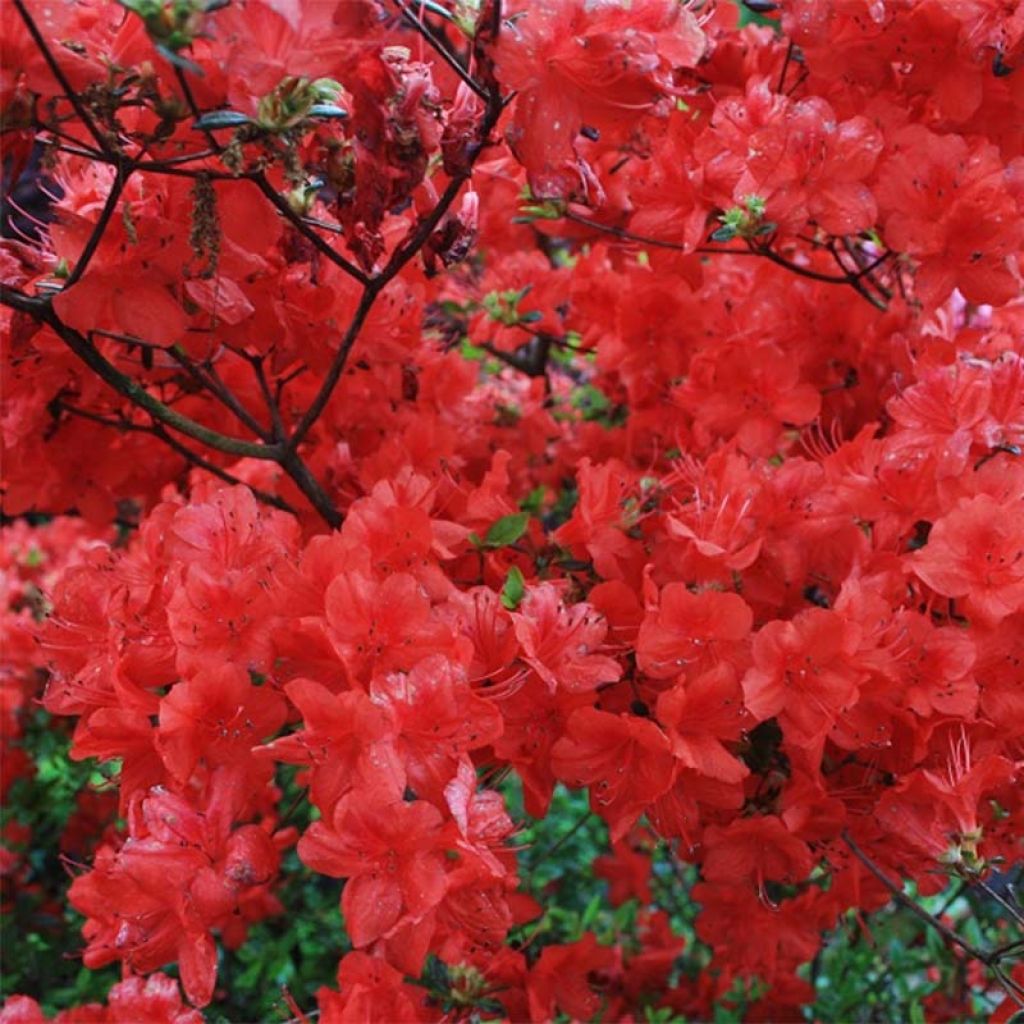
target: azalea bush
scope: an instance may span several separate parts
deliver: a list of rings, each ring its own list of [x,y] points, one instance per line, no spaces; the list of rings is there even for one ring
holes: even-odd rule
[[[1009,1020],[1024,1003],[1024,912],[1015,890],[1024,862],[1024,129],[1024,8],[985,0],[719,0],[12,0],[3,7],[1,87],[6,237],[0,245],[4,542],[0,557],[4,1022],[451,1021]]]

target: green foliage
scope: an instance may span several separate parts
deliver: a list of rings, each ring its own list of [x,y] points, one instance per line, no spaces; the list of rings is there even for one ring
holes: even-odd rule
[[[247,940],[238,950],[222,950],[218,971],[218,991],[215,1001],[215,1012],[208,1012],[208,1024],[239,1024],[250,1021],[270,1022],[290,1020],[293,1015],[283,996],[286,989],[300,1007],[313,1007],[317,989],[325,985],[334,986],[338,960],[352,948],[347,936],[339,906],[343,882],[311,871],[301,863],[293,846],[282,856],[281,873],[284,883],[277,892],[285,912],[262,921],[250,929]],[[303,832],[319,815],[296,780],[298,768],[280,764],[276,778],[282,791],[283,826],[290,825]]]
[[[23,855],[22,866],[13,879],[4,878],[3,913],[0,917],[0,949],[3,953],[0,974],[0,1001],[13,994],[27,994],[37,998],[49,1013],[88,1001],[101,1001],[120,973],[113,966],[96,972],[83,967],[78,957],[82,919],[67,903],[66,895],[75,865],[65,865],[60,854],[60,840],[67,821],[74,811],[76,795],[89,786],[103,787],[108,779],[91,764],[69,761],[70,732],[41,709],[26,718],[21,744],[35,763],[34,775],[16,780],[0,813],[0,826],[5,837],[27,828],[27,842],[4,842]]]
[[[496,521],[488,530],[483,541],[484,546],[491,548],[498,548],[514,544],[525,533],[530,517],[526,511],[505,516]]]
[[[288,880],[278,893],[287,913],[265,920],[251,929],[247,941],[238,950],[225,952],[220,963],[216,1012],[209,1015],[210,1024],[232,1024],[248,1021],[272,1022],[292,1018],[282,994],[285,987],[301,1007],[314,1006],[316,990],[323,985],[334,986],[338,959],[350,949],[339,907],[342,883],[313,872],[303,866],[293,848],[282,859],[282,874]]]
[[[801,971],[816,989],[813,1020],[859,1023],[898,1021],[934,1020],[934,1012],[926,1008],[925,999],[956,991],[965,982],[961,960],[952,958],[940,933],[896,904],[891,904],[862,921],[853,910],[847,913],[825,943],[818,957]],[[954,879],[945,891],[927,898],[913,892],[908,893],[932,914],[952,922],[958,934],[978,948],[994,948],[1013,939],[996,901]],[[962,1023],[986,1021],[995,1007],[983,998],[975,997],[974,1015]]]
[[[712,241],[728,242],[738,237],[748,239],[771,234],[776,228],[776,224],[762,220],[767,209],[764,199],[755,195],[744,196],[744,205],[730,207],[719,218],[722,225],[711,234]]]
[[[542,917],[523,926],[521,938],[532,940],[529,948],[537,950],[548,944],[577,941],[585,930],[593,930],[601,941],[603,931],[607,939],[611,917],[606,898],[607,884],[593,873],[593,862],[608,851],[608,834],[604,822],[590,811],[586,793],[556,786],[550,812],[543,820],[530,818],[523,808],[521,782],[511,774],[501,788],[513,819],[527,823],[516,837],[522,848],[519,859],[522,888],[546,908]]]
[[[35,775],[14,782],[2,818],[3,826],[30,828],[22,873],[11,887],[5,879],[0,996],[22,993],[38,998],[47,1013],[102,1000],[119,975],[115,967],[91,972],[77,958],[82,920],[67,904],[66,894],[71,878],[59,853],[61,837],[82,790],[103,790],[116,768],[68,760],[69,730],[40,709],[28,717],[22,744],[36,765]],[[805,1020],[861,1024],[934,1019],[933,1002],[964,983],[962,961],[951,956],[939,932],[892,903],[868,917],[846,914],[801,975],[812,985],[816,1000],[804,1010]],[[605,823],[590,810],[587,793],[556,786],[548,816],[536,820],[525,812],[520,780],[512,773],[501,785],[511,815],[522,826],[517,835],[522,886],[545,910],[511,935],[533,961],[547,945],[576,942],[588,930],[603,944],[631,945],[639,908],[636,899],[614,907],[606,883],[594,870],[596,860],[610,851]],[[305,869],[293,848],[283,855],[281,901],[288,911],[254,926],[240,949],[221,951],[216,1009],[207,1015],[211,1024],[290,1020],[284,989],[303,1007],[313,1006],[318,987],[334,984],[338,959],[350,949],[339,907],[342,883]],[[670,980],[695,979],[715,969],[711,950],[697,939],[694,927],[699,908],[690,895],[699,873],[664,842],[653,842],[650,886],[656,903],[667,911],[672,929],[685,943]],[[957,879],[944,892],[932,897],[911,896],[978,948],[992,949],[1021,939],[994,897]],[[757,978],[737,978],[714,1010],[714,1024],[742,1022],[764,989]],[[286,823],[303,831],[317,815],[296,780],[296,768],[280,765],[278,777]],[[464,990],[449,975],[452,968],[432,958],[420,982],[453,1012],[463,1009],[453,994]],[[776,757],[776,728],[767,723],[750,737],[749,762]],[[644,1020],[653,1024],[685,1024],[684,1018],[654,1004],[645,1008]],[[512,608],[522,599],[523,575],[511,569],[502,596]],[[987,1020],[995,1006],[978,996],[970,1022]]]
[[[512,566],[509,570],[505,583],[502,589],[500,597],[502,605],[509,610],[517,610],[525,593],[525,579],[520,569],[516,566]]]

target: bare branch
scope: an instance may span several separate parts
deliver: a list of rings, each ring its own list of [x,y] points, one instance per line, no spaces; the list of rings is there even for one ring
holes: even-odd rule
[[[163,424],[213,448],[231,455],[277,461],[281,450],[276,446],[250,442],[227,436],[204,426],[158,400],[140,384],[120,371],[111,363],[80,333],[64,324],[54,313],[49,302],[24,308],[50,326],[71,350],[102,379],[118,393],[143,409]],[[10,305],[7,286],[0,286],[0,300]]]
[[[771,248],[748,241],[746,250],[703,246],[693,249],[681,244],[640,235],[612,225],[606,225],[568,210],[563,213],[564,219],[605,233],[622,240],[683,253],[694,252],[702,254],[761,257],[799,276],[824,283],[850,286],[877,309],[883,311],[887,309],[886,303],[868,291],[859,280],[863,272],[851,273],[840,264],[843,275],[828,274],[808,268],[787,259]]]
[[[257,186],[275,207],[293,227],[323,255],[365,286],[371,280],[365,273],[339,253],[330,245],[314,232],[304,219],[292,209],[286,198],[279,194],[262,173],[251,177]]]
[[[502,97],[496,88],[488,92],[486,108],[480,123],[477,149],[471,156],[467,170],[452,178],[433,210],[419,225],[407,241],[396,249],[384,269],[377,275],[367,280],[363,295],[318,393],[295,429],[287,445],[289,451],[295,451],[326,406],[340,378],[348,357],[369,312],[378,295],[422,247],[446,214],[471,174],[473,165],[484,147],[504,108]]]
[[[338,349],[318,392],[289,439],[287,448],[294,452],[325,408],[339,380],[350,352],[357,338],[365,320],[377,296],[379,288],[372,285],[366,288]]]
[[[256,498],[266,504],[294,514],[295,510],[288,502],[276,495],[251,486],[192,450],[168,433],[157,421],[148,426],[134,423],[126,419],[111,419],[91,411],[74,406],[59,398],[56,407],[73,415],[114,430],[144,433],[158,438],[193,465],[232,485],[242,485],[248,487]]]
[[[458,58],[449,48],[444,38],[436,32],[419,16],[408,8],[402,0],[394,0],[395,5],[400,11],[407,23],[417,31],[452,69],[465,84],[480,98],[486,101],[488,97],[487,91],[471,76]]]
[[[96,223],[71,273],[64,284],[65,289],[72,287],[81,279],[100,244],[116,208],[119,199],[128,179],[130,172],[124,172],[118,167],[109,193]]]
[[[902,886],[892,881],[857,844],[846,829],[842,834],[843,840],[857,858],[877,880],[881,882],[893,897],[895,901],[909,910],[938,932],[950,943],[959,947],[970,956],[987,965],[992,963],[992,954],[978,949],[964,939],[940,920],[903,892]]]
[[[100,131],[53,55],[34,20],[28,11],[23,0],[12,0],[34,42],[77,115],[103,152],[113,155],[113,148],[104,134]]]

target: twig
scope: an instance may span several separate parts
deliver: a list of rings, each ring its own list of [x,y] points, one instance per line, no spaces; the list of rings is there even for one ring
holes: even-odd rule
[[[850,274],[845,267],[839,266],[845,272],[842,276],[820,272],[788,260],[770,247],[757,245],[748,240],[746,249],[735,249],[706,246],[691,248],[681,244],[644,236],[616,226],[602,224],[567,209],[563,214],[564,219],[606,233],[622,240],[683,253],[694,252],[701,254],[762,257],[802,277],[824,283],[850,286],[877,309],[884,311],[887,307],[884,303],[865,289],[858,279],[859,275]]]
[[[324,256],[366,287],[370,279],[365,273],[339,253],[311,229],[303,217],[296,213],[285,198],[279,193],[261,172],[251,179],[274,206],[294,228]]]
[[[72,287],[81,279],[100,244],[117,205],[119,199],[131,172],[125,172],[118,166],[112,185],[98,219],[71,273],[64,284],[65,289]]]
[[[1024,925],[1024,915],[1018,907],[1016,907],[1003,896],[995,890],[985,881],[979,879],[975,882],[989,897],[999,903],[1007,912],[1018,925]]]
[[[775,91],[782,94],[786,76],[791,61],[793,57],[795,44],[793,40],[789,40],[788,46],[777,86]]]
[[[342,373],[349,353],[376,298],[379,289],[374,285],[368,285],[364,291],[356,310],[342,339],[341,343],[316,396],[300,420],[285,447],[294,452],[323,411]]]
[[[556,852],[574,835],[583,827],[592,816],[592,811],[588,808],[578,821],[556,841],[543,850],[542,853],[535,856],[535,863],[543,863],[550,858],[550,856]]]
[[[97,127],[78,94],[73,88],[57,61],[27,9],[23,0],[13,0],[15,6],[34,42],[77,115],[96,142],[102,152],[113,155],[113,149],[109,141]]]
[[[272,436],[275,441],[283,441],[286,437],[286,430],[282,419],[278,402],[271,390],[264,368],[262,357],[251,356],[247,358],[252,367],[270,416]]]
[[[396,249],[384,269],[377,275],[366,280],[365,289],[356,310],[319,390],[288,441],[287,451],[294,452],[325,408],[340,378],[349,355],[370,310],[378,295],[422,247],[445,215],[471,174],[473,165],[486,143],[504,108],[504,101],[495,87],[488,93],[485,111],[480,123],[477,150],[471,154],[466,170],[452,179],[432,211],[418,226],[410,238]],[[316,241],[332,252],[319,237]],[[495,8],[500,10],[500,3],[496,3]]]
[[[496,348],[489,342],[483,342],[480,347],[494,357],[530,377],[545,377],[547,373],[548,359],[552,345],[555,340],[551,335],[538,334],[514,352],[509,353]]]
[[[194,363],[173,347],[170,351],[171,356],[199,382],[204,384],[240,421],[265,442],[275,440],[271,431],[266,429],[245,407],[222,379],[213,365],[201,366]]]
[[[301,217],[302,223],[311,227],[315,227],[336,234],[344,234],[343,228],[340,225],[334,224],[315,218],[308,216]]]
[[[342,515],[327,495],[308,467],[295,451],[282,444],[280,456],[276,459],[282,467],[324,520],[333,529],[337,529],[343,521]]]
[[[756,255],[761,256],[797,275],[820,282],[841,285],[850,283],[850,277],[847,273],[841,276],[822,273],[792,262],[767,246],[757,246],[752,242],[748,242],[749,250]]]
[[[486,101],[488,97],[488,93],[468,72],[459,60],[449,49],[445,41],[409,9],[402,0],[394,0],[395,5],[408,23],[427,40],[433,48],[467,86],[480,98]]]
[[[126,419],[110,419],[94,412],[71,405],[62,399],[57,399],[57,408],[70,414],[108,428],[123,432],[132,432],[143,433],[155,436],[170,447],[190,463],[232,485],[243,485],[243,481],[189,448],[166,431],[159,423],[155,422],[148,426],[134,423]],[[294,509],[288,502],[276,495],[245,484],[257,499],[266,504],[294,514]]]
[[[88,146],[88,144],[74,136],[57,128],[53,125],[33,118],[33,130],[40,133],[47,133],[53,136],[55,140],[62,140],[77,147],[82,147],[82,154],[88,158],[105,162],[105,154]],[[45,139],[41,140],[44,145],[58,145],[58,143]]]
[[[1001,959],[1007,956],[1019,952],[1024,953],[1024,939],[1017,939],[995,948],[991,955],[996,958]]]
[[[885,301],[875,296],[865,288],[861,280],[861,272],[852,273],[845,267],[840,257],[834,240],[829,243],[827,247],[838,267],[846,276],[846,282],[859,294],[877,308],[883,311],[887,309]],[[869,278],[873,283],[874,278]]]
[[[184,73],[180,66],[175,65],[174,72],[190,112],[197,122],[201,121],[201,112],[195,99],[190,86]],[[216,152],[220,152],[221,148],[212,132],[208,129],[201,129],[211,149]]]
[[[210,149],[206,149],[193,153],[187,153],[176,156],[147,161],[139,161],[134,164],[135,169],[157,173],[167,167],[173,167],[193,161],[208,159],[218,156],[218,152]]]
[[[857,858],[877,880],[881,882],[893,897],[895,901],[909,910],[937,931],[949,942],[959,947],[970,956],[989,966],[992,964],[992,955],[973,946],[923,907],[904,893],[902,887],[891,881],[885,874],[857,844],[846,829],[841,834],[844,841]]]
[[[18,299],[11,294],[14,290],[5,285],[0,285],[0,302],[30,312],[53,329],[65,344],[106,383],[115,391],[142,408],[165,425],[222,452],[239,456],[278,461],[280,450],[275,446],[250,442],[227,436],[204,426],[159,401],[137,382],[124,374],[106,359],[82,334],[66,325],[57,317],[48,301],[27,303],[23,301],[30,298],[17,293]]]
[[[641,235],[620,227],[600,223],[566,209],[563,214],[563,218],[586,227],[606,233],[622,240],[684,253],[692,252],[692,249],[684,245]],[[744,250],[739,250],[736,254],[742,254]]]

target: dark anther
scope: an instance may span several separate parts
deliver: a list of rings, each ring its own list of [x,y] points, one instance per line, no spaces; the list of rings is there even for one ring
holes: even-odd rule
[[[1004,77],[1009,75],[1014,71],[1014,67],[1005,63],[1002,51],[997,51],[993,59],[992,66],[993,74],[997,77]]]
[[[907,545],[908,549],[912,551],[921,549],[927,544],[932,525],[929,521],[920,520],[914,523],[914,533]]]
[[[815,584],[811,584],[804,588],[803,593],[803,597],[809,602],[821,608],[827,609],[830,608],[830,600],[828,596],[820,587]]]

